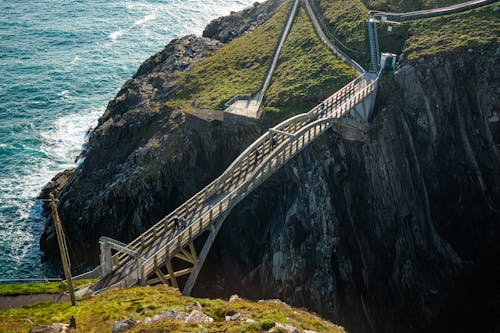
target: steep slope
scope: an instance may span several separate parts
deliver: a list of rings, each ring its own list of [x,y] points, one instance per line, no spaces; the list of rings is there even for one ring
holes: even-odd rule
[[[391,78],[384,80],[377,110],[378,114],[365,143],[348,142],[332,133],[310,148],[267,182],[229,216],[200,279],[199,294],[226,294],[236,291],[249,297],[276,296],[298,306],[304,306],[338,322],[354,332],[395,332],[494,331],[499,307],[498,273],[500,248],[496,240],[500,235],[500,188],[500,162],[498,154],[498,113],[500,102],[497,90],[500,50],[496,47],[448,57],[437,56],[428,61],[404,67]],[[479,56],[494,51],[495,56]]]
[[[60,216],[65,223],[70,243],[76,252],[81,268],[89,268],[98,262],[98,238],[104,234],[123,241],[131,240],[220,174],[227,165],[271,123],[294,112],[305,110],[312,100],[324,98],[355,76],[354,71],[334,57],[315,35],[306,16],[302,13],[297,26],[288,37],[292,40],[304,39],[308,42],[297,49],[291,49],[289,44],[285,45],[276,80],[272,83],[271,90],[275,92],[264,104],[275,106],[262,121],[251,124],[233,124],[222,122],[207,122],[184,113],[194,108],[214,108],[234,94],[245,92],[235,89],[238,81],[244,89],[259,85],[263,77],[249,71],[243,65],[250,49],[271,53],[273,45],[279,35],[290,2],[269,1],[253,8],[261,13],[244,14],[246,32],[230,18],[217,20],[206,28],[205,34],[219,38],[231,26],[239,32],[229,34],[236,38],[225,44],[216,39],[189,36],[173,41],[163,50],[145,62],[109,104],[97,127],[90,135],[84,162],[76,170],[60,194]],[[40,242],[49,260],[58,260],[57,244],[50,215],[46,230]],[[286,100],[280,101],[276,93],[287,85],[282,68],[301,72],[301,84],[288,89]],[[312,61],[317,68],[315,72],[306,70]],[[254,18],[262,25],[249,24]],[[264,68],[255,61],[253,67]],[[262,15],[267,15],[268,21],[262,21]],[[234,13],[242,21],[242,13]]]
[[[303,310],[293,308],[281,302],[274,300],[263,301],[258,303],[237,298],[230,301],[203,299],[196,299],[189,297],[183,297],[179,292],[165,286],[150,287],[139,287],[123,290],[114,290],[86,299],[78,301],[78,305],[73,308],[69,302],[61,303],[47,302],[4,311],[0,311],[0,331],[7,333],[27,332],[35,326],[48,325],[55,322],[68,323],[70,316],[75,316],[78,332],[93,333],[111,332],[114,322],[132,318],[139,323],[134,328],[125,331],[130,333],[137,332],[168,332],[173,333],[200,332],[202,326],[204,331],[213,332],[252,332],[267,331],[278,323],[285,325],[291,325],[302,331],[306,329],[322,332],[341,333],[344,329]],[[213,319],[212,323],[197,323],[185,324],[183,320],[176,320],[167,316],[173,311],[178,314],[189,310],[190,305],[195,310],[201,311]],[[227,321],[224,317],[239,314],[234,320]],[[248,323],[245,319],[252,319]]]
[[[405,12],[426,9],[430,9],[443,7],[460,3],[466,2],[462,0],[363,0],[364,4],[370,9],[379,10],[401,12]]]
[[[500,249],[496,241],[499,236],[499,121],[498,68],[500,53],[496,31],[483,31],[480,40],[471,38],[485,17],[497,19],[491,6],[468,17],[476,26],[463,35],[464,43],[440,44],[436,36],[451,33],[446,18],[421,28],[434,38],[426,39],[424,34],[413,34],[400,71],[382,81],[376,117],[365,142],[349,142],[331,132],[305,151],[238,206],[228,218],[199,279],[197,294],[202,295],[228,295],[236,291],[245,296],[258,298],[279,297],[345,324],[348,329],[357,332],[408,332],[494,329],[500,294],[497,286]],[[91,137],[85,160],[60,194],[62,220],[66,221],[71,243],[87,266],[97,260],[97,238],[105,234],[126,242],[210,181],[265,127],[280,117],[296,112],[312,101],[308,94],[321,98],[323,85],[336,84],[324,78],[333,75],[340,81],[350,76],[341,67],[327,68],[315,62],[310,73],[305,68],[314,61],[332,64],[316,38],[310,36],[310,28],[302,13],[289,40],[307,40],[303,45],[290,44],[284,55],[267,102],[272,108],[263,122],[255,125],[231,125],[215,122],[209,123],[186,116],[181,110],[192,105],[190,100],[174,109],[167,102],[176,92],[170,76],[173,71],[195,68],[192,62],[175,68],[193,53],[195,62],[219,49],[231,47],[217,40],[188,37],[172,43],[164,51],[146,62],[110,105]],[[50,258],[58,259],[50,223],[42,242]],[[167,79],[159,85],[152,86],[164,65],[169,63]],[[364,37],[364,21],[354,31]],[[207,45],[194,52],[189,48],[199,44]],[[286,90],[289,75],[294,89]],[[299,78],[293,77],[296,72],[304,74]]]
[[[440,52],[449,52],[458,51],[471,47],[494,43],[498,43],[500,32],[498,23],[500,12],[496,3],[481,8],[457,14],[429,19],[425,19],[397,24],[378,22],[378,33],[381,52],[390,52],[399,55],[410,56],[415,59],[422,55],[430,55]],[[365,67],[369,68],[369,48],[366,30],[366,21],[369,9],[380,8],[370,5],[371,1],[351,0],[310,0],[318,8],[330,30],[342,44],[341,48],[350,56]],[[417,2],[409,1],[398,3],[394,2],[388,9],[398,12],[429,7],[436,8],[438,3],[427,6],[417,6]],[[451,4],[451,1],[445,3]],[[462,1],[453,1],[457,3]]]

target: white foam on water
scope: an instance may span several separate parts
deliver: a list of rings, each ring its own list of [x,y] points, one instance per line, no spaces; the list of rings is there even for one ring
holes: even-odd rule
[[[128,31],[125,29],[120,29],[113,32],[108,35],[109,38],[114,41],[116,40],[125,34]]]
[[[79,56],[75,56],[71,62],[70,64],[73,65],[77,64],[80,60],[80,57]]]
[[[17,167],[15,174],[8,178],[0,174],[0,222],[2,226],[0,230],[0,255],[6,256],[6,263],[15,262],[20,264],[16,267],[9,267],[7,272],[0,266],[0,277],[5,275],[13,276],[22,271],[24,276],[32,273],[39,276],[44,273],[39,267],[40,252],[38,246],[38,239],[43,229],[44,219],[41,215],[41,206],[36,198],[43,186],[57,173],[65,169],[75,167],[75,157],[79,155],[87,133],[104,110],[107,101],[102,101],[101,105],[85,110],[77,109],[68,109],[71,113],[55,119],[47,128],[39,129],[34,118],[32,122],[32,130],[37,142],[22,144],[0,144],[1,149],[22,149],[30,152],[30,161],[23,161],[24,165]],[[109,61],[123,60],[124,54],[118,50],[130,50],[129,58],[137,57],[138,45],[145,55],[143,60],[167,43],[172,38],[192,33],[200,34],[209,20],[252,4],[255,0],[234,0],[230,1],[214,0],[172,0],[162,3],[151,3],[145,0],[139,2],[127,1],[117,3],[121,8],[125,6],[127,14],[100,30],[112,33],[104,34],[102,40],[97,41],[99,47],[82,49],[82,53],[73,54],[67,59],[65,72],[85,73],[89,76],[76,77],[74,85],[64,85],[58,89],[56,94],[59,99],[68,102],[78,99],[85,100],[96,96],[82,96],[79,86],[97,79],[103,79],[102,75],[97,75],[90,68],[95,68],[106,63],[107,70],[116,69],[129,73],[133,65],[125,61],[118,63],[111,67],[105,58],[95,57],[95,54],[118,55]],[[35,108],[39,105],[44,106],[46,101],[27,100],[19,106],[24,108],[29,102],[29,107]],[[120,75],[112,72],[112,77]],[[117,50],[116,54],[108,50]],[[76,106],[80,103],[70,104]]]
[[[59,165],[63,164],[70,166],[74,166],[74,160],[80,151],[86,135],[91,127],[95,126],[97,120],[104,108],[95,108],[90,110],[75,114],[67,115],[57,119],[52,128],[40,134],[42,141],[41,150],[50,158],[58,162]]]
[[[140,26],[150,21],[151,21],[155,20],[158,16],[157,13],[152,13],[147,15],[143,18],[134,22],[134,25],[139,26]]]
[[[40,133],[41,145],[39,149],[39,156],[35,156],[13,178],[0,178],[0,188],[4,189],[0,209],[14,209],[17,220],[8,219],[0,213],[0,220],[3,224],[0,230],[0,238],[9,240],[8,261],[20,264],[28,257],[36,258],[40,256],[37,240],[43,227],[40,204],[33,205],[42,187],[58,172],[68,168],[76,167],[75,158],[79,153],[89,128],[95,124],[103,109],[97,107],[80,113],[64,116],[56,119],[52,127]],[[30,149],[28,146],[23,149]]]

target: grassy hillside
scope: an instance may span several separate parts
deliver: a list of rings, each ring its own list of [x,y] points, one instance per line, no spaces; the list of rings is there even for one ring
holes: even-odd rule
[[[403,50],[410,60],[415,59],[421,56],[452,52],[472,47],[494,45],[498,45],[500,41],[500,12],[492,11],[498,4],[492,4],[485,7],[453,15],[438,18],[421,20],[410,23],[409,28],[409,37],[407,41],[407,47]]]
[[[364,4],[359,0],[309,0],[315,2],[331,32],[348,48],[354,51],[345,51],[349,56],[354,59],[365,68],[369,68],[369,51],[368,40],[366,32],[366,22],[368,11]]]
[[[451,52],[468,47],[492,45],[498,43],[499,29],[499,20],[500,12],[493,12],[493,8],[498,5],[492,4],[482,8],[448,16],[418,20],[401,24],[395,24],[379,23],[378,28],[381,52],[390,52],[398,54],[404,53],[411,60],[426,55],[431,55],[440,52]],[[351,48],[368,53],[369,48],[366,34],[366,18],[368,11],[364,3],[369,4],[371,8],[380,8],[375,4],[382,3],[390,3],[390,9],[396,11],[412,10],[458,3],[463,1],[421,1],[420,6],[417,2],[409,1],[393,1],[329,0],[321,0],[319,3],[322,14],[330,29],[341,41]],[[368,60],[368,55],[359,60],[357,53],[348,53],[366,67]],[[393,31],[388,31],[389,25]]]
[[[188,109],[194,107],[216,109],[222,109],[225,102],[237,94],[256,92],[260,89],[261,83],[268,68],[276,45],[290,7],[291,1],[287,0],[281,5],[271,19],[251,33],[234,40],[215,54],[203,60],[187,72],[177,74],[177,94],[166,104],[170,107],[180,109]]]
[[[300,7],[294,24],[282,51],[278,67],[274,74],[272,83],[266,95],[266,105],[274,107],[272,111],[281,111],[294,108],[297,112],[306,110],[342,87],[358,75],[352,68],[337,57],[322,42],[317,35],[305,9]]]
[[[187,110],[192,108],[209,109],[223,109],[225,103],[235,95],[258,91],[269,66],[278,38],[281,32],[292,1],[285,1],[271,19],[252,33],[236,39],[215,54],[203,60],[187,72],[177,74],[177,94],[166,104],[172,108]],[[304,9],[300,8],[293,26],[281,54],[280,61],[267,94],[265,104],[272,107],[271,111],[281,111],[281,116],[304,111],[319,100],[328,96],[354,78],[357,74],[349,66],[341,61],[320,41]]]
[[[244,300],[240,300],[230,303],[222,300],[198,299],[182,296],[176,291],[165,286],[139,287],[122,290],[112,290],[85,300],[79,301],[76,307],[71,307],[69,303],[59,303],[47,302],[21,308],[4,311],[0,311],[0,332],[28,332],[31,327],[59,322],[68,323],[71,315],[75,316],[77,324],[77,332],[92,333],[109,332],[113,322],[133,317],[137,320],[141,320],[159,313],[172,310],[183,311],[184,307],[197,301],[201,304],[204,313],[214,319],[214,323],[202,325],[210,332],[259,332],[263,328],[272,327],[277,322],[294,326],[300,329],[307,329],[322,332],[345,332],[342,328],[337,326],[303,310],[295,309],[279,303],[268,302],[258,303]],[[179,322],[171,320],[154,324],[141,324],[127,332],[199,332],[200,328],[196,325],[185,325]],[[237,311],[245,318],[251,318],[256,323],[246,323],[242,321],[226,322],[225,317],[229,311]]]
[[[384,10],[388,11],[403,12],[413,11],[417,10],[437,8],[460,3],[467,1],[468,0],[363,0],[364,4],[370,9]]]
[[[54,294],[61,293],[67,290],[67,284],[62,282],[43,282],[41,283],[17,284],[0,284],[0,296],[4,295],[7,296],[23,295],[36,294]],[[74,288],[76,288],[90,284],[93,280],[78,280],[73,283]]]

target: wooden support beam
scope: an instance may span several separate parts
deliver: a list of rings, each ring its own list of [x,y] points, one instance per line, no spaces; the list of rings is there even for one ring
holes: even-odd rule
[[[182,276],[189,274],[193,271],[193,270],[192,266],[191,268],[188,268],[177,271],[173,273],[174,278]],[[166,276],[170,279],[171,274],[169,274]]]
[[[194,260],[190,257],[188,257],[181,253],[177,253],[174,257],[175,257],[182,260],[187,262],[190,263],[194,264]]]
[[[193,265],[197,260],[197,255],[196,250],[192,241],[191,241],[189,245],[190,250],[191,254],[191,256],[194,260]]]
[[[182,249],[181,250],[182,254],[184,254],[187,258],[192,259],[193,259],[190,253],[184,248]]]
[[[155,272],[159,279],[162,283],[168,286],[171,285],[168,282],[167,278],[161,273],[159,269],[158,268]],[[149,284],[149,281],[148,282]]]
[[[171,281],[173,286],[178,289],[180,289],[179,288],[174,272],[172,265],[170,260],[167,260],[166,264],[167,270],[169,273],[169,277]]]

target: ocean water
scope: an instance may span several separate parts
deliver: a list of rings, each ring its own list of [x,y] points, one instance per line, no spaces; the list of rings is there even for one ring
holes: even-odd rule
[[[44,223],[41,213],[41,203],[35,199],[42,187],[59,171],[75,166],[74,159],[79,154],[87,132],[96,124],[96,120],[127,78],[131,76],[142,62],[155,52],[161,50],[171,39],[192,33],[199,34],[211,19],[251,5],[256,0],[158,0],[128,1],[106,0],[0,0],[0,278],[34,278],[50,276],[50,270],[40,262],[39,238]]]

